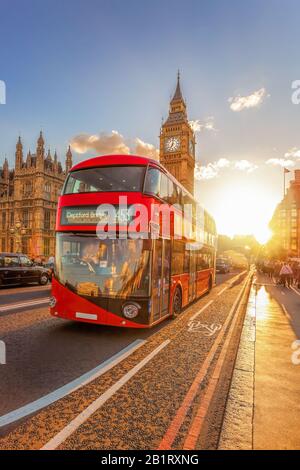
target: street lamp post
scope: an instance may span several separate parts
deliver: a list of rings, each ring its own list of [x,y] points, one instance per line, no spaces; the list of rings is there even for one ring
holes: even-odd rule
[[[21,222],[18,220],[15,224],[15,226],[10,228],[10,233],[15,236],[15,239],[16,253],[20,253],[22,250],[21,251],[22,245],[22,237],[26,234],[26,230],[25,227],[23,227]]]

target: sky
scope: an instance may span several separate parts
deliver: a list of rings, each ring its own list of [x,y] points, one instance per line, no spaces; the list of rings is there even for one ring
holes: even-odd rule
[[[69,142],[73,146],[74,160],[78,161],[108,150],[156,155],[159,142],[158,137],[161,120],[167,116],[169,100],[175,89],[177,69],[181,70],[181,84],[190,119],[195,127],[197,144],[196,197],[214,215],[220,234],[251,233],[264,242],[268,234],[268,222],[276,205],[282,197],[283,166],[293,169],[300,168],[300,137],[299,128],[300,106],[292,102],[292,83],[300,78],[299,53],[299,28],[300,4],[298,0],[201,1],[154,0],[150,2],[110,0],[0,0],[0,80],[6,84],[6,104],[0,104],[0,166],[6,156],[12,166],[17,136],[21,134],[25,150],[34,150],[40,129],[44,132],[47,148],[56,149],[62,160]]]

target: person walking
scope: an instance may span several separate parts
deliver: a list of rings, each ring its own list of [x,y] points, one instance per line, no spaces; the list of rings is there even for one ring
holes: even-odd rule
[[[271,279],[273,278],[274,273],[274,269],[275,265],[274,260],[270,260],[272,261],[269,261],[268,270],[268,274]]]
[[[287,281],[288,287],[291,287],[293,284],[293,280],[294,274],[293,270],[292,265],[291,263],[288,263],[289,271],[289,273],[287,277]]]
[[[290,286],[290,281],[292,273],[292,271],[288,263],[284,263],[280,271],[280,277],[281,283],[285,288],[287,284],[288,286],[289,288]]]
[[[280,282],[280,277],[281,265],[280,261],[276,261],[275,263],[274,270],[274,282],[275,284],[279,284]]]
[[[294,284],[299,290],[300,288],[300,263],[298,263],[295,267],[294,271],[293,269],[294,275]]]

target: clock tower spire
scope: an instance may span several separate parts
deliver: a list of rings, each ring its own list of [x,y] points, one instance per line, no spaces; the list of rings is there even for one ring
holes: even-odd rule
[[[186,104],[182,95],[180,83],[180,74],[178,70],[177,79],[177,84],[174,95],[170,102],[169,113],[167,120],[162,124],[160,134],[160,161],[165,167],[190,193],[194,194],[194,178],[195,156],[195,135],[188,121],[186,108]]]

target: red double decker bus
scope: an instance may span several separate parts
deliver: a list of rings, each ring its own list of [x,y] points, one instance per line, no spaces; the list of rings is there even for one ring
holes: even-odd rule
[[[90,159],[76,165],[70,171],[59,199],[56,226],[56,257],[50,304],[52,316],[67,319],[100,324],[139,328],[151,326],[170,316],[177,316],[182,309],[211,289],[215,281],[216,227],[213,218],[201,208],[180,183],[157,161],[140,156],[110,155]],[[114,215],[114,224],[110,212]]]

